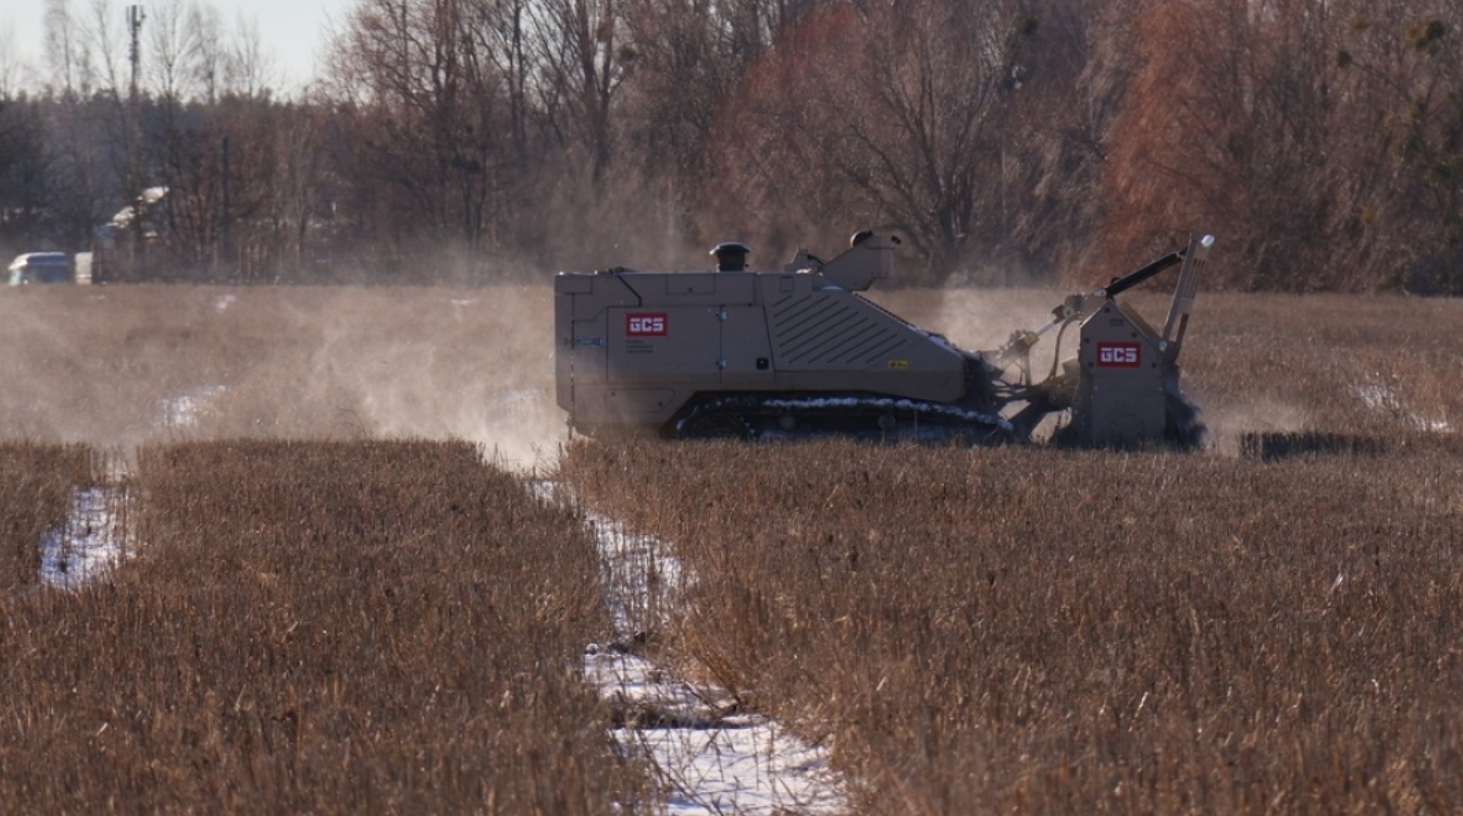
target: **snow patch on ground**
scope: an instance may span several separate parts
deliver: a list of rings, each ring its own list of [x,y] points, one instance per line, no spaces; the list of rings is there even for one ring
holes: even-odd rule
[[[703,814],[832,814],[845,812],[848,806],[839,775],[828,766],[827,750],[809,745],[771,719],[759,715],[723,714],[732,703],[666,675],[659,667],[641,657],[618,650],[593,647],[585,657],[585,677],[597,686],[616,712],[612,736],[622,749],[638,751],[651,759],[668,793],[663,812],[672,816],[699,816]]]
[[[911,399],[880,397],[823,397],[804,399],[781,398],[765,400],[764,404],[770,407],[788,409],[827,408],[876,408],[904,412],[921,410],[950,417],[954,419],[985,423],[1010,431],[1013,427],[1010,422],[1001,416],[963,408],[956,405],[929,403],[917,403]]]
[[[689,577],[665,541],[627,532],[619,522],[590,514],[585,519],[597,541],[601,556],[606,598],[614,617],[618,640],[608,645],[590,644],[583,657],[583,674],[609,704],[613,713],[611,736],[623,750],[639,752],[651,760],[668,792],[663,811],[670,816],[701,816],[705,814],[834,814],[848,811],[844,781],[829,765],[827,748],[806,743],[770,717],[737,711],[734,700],[722,690],[692,684],[633,651],[649,634],[662,629],[679,611]],[[553,501],[558,491],[552,483],[536,482],[530,488],[539,498]]]
[[[594,534],[601,557],[606,600],[613,614],[617,632],[625,638],[660,629],[680,607],[685,587],[685,577],[679,559],[672,555],[670,545],[653,537],[628,533],[620,523],[589,513],[585,521]]]
[[[67,521],[61,527],[44,534],[40,545],[41,553],[40,581],[44,585],[66,589],[75,588],[110,571],[127,550],[126,512],[128,497],[126,490],[119,487],[93,487],[74,491]]]
[[[463,310],[468,307],[474,305],[478,302],[478,298],[450,298],[451,311],[454,321],[460,323],[463,321]]]
[[[1452,433],[1454,429],[1451,423],[1446,419],[1425,416],[1409,409],[1399,394],[1389,386],[1377,384],[1357,385],[1353,389],[1356,396],[1371,410],[1389,413],[1408,426],[1417,430],[1439,433]]]

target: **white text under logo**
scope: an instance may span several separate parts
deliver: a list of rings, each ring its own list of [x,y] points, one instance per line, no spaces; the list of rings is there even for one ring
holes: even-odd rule
[[[1106,342],[1097,344],[1097,366],[1102,367],[1123,367],[1128,368],[1141,367],[1141,343],[1133,342]]]
[[[626,336],[631,337],[662,337],[668,335],[668,318],[666,313],[626,313]]]

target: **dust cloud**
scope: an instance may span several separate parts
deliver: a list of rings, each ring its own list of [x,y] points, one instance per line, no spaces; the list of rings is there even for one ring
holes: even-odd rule
[[[85,442],[101,449],[126,451],[153,442],[240,438],[459,438],[478,443],[488,457],[513,469],[528,470],[549,466],[568,435],[565,416],[554,403],[552,290],[547,281],[540,285],[489,287],[234,287],[153,285],[0,289],[0,438]],[[998,348],[1016,328],[1040,326],[1062,294],[1045,290],[877,290],[870,294],[902,316],[969,349]]]
[[[114,286],[0,289],[0,438],[84,442],[106,450],[127,450],[153,442],[250,437],[293,438],[459,438],[478,443],[490,459],[513,469],[529,470],[548,465],[568,433],[553,397],[552,289],[543,285],[475,288]]]
[[[488,458],[524,472],[550,466],[568,437],[565,414],[554,404],[552,287],[543,283],[495,287],[278,287],[138,286],[0,288],[0,438],[84,442],[103,450],[126,452],[152,442],[239,438],[458,438],[478,443]],[[1267,402],[1236,384],[1250,381],[1250,356],[1220,329],[1253,315],[1251,300],[1232,307],[1220,299],[1206,304],[1185,352],[1184,388],[1200,407],[1212,441],[1225,449],[1246,431],[1294,431],[1314,425],[1318,418],[1278,391]],[[1042,326],[1068,290],[1010,288],[876,289],[868,296],[916,325],[937,332],[968,351],[1000,348],[1014,331]],[[1032,353],[1033,377],[1043,379],[1057,354],[1052,331]],[[1153,321],[1168,305],[1159,294],[1136,293],[1131,303]],[[1074,354],[1076,338],[1069,331],[1059,356]]]
[[[1004,345],[1013,331],[1037,328],[1050,318],[1052,309],[1061,303],[1066,292],[1054,289],[962,288],[881,290],[875,289],[866,294],[872,299],[915,325],[943,335],[957,346],[971,351],[996,349]]]

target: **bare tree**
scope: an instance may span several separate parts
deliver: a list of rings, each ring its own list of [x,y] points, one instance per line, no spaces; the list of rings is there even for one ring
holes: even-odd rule
[[[226,36],[217,8],[209,4],[191,3],[186,10],[185,29],[187,34],[185,39],[190,48],[186,56],[198,93],[207,104],[212,105],[217,102],[230,53],[224,43]]]
[[[996,123],[1018,89],[1015,72],[1028,30],[1015,2],[986,2],[979,14],[952,0],[917,0],[896,5],[872,4],[860,11],[846,4],[812,16],[786,37],[749,77],[745,93],[720,136],[724,157],[747,177],[735,187],[738,195],[763,207],[757,228],[781,245],[778,223],[797,221],[836,223],[843,232],[862,225],[899,229],[925,261],[931,280],[946,275],[995,242],[998,232],[987,198],[997,186],[1001,153]]]
[[[1376,285],[1454,294],[1463,293],[1463,91],[1463,9],[1419,1],[1356,9],[1336,57],[1352,109],[1347,124],[1370,136],[1371,155],[1349,156],[1346,178],[1370,182],[1355,195],[1353,234],[1369,252],[1364,256]]]
[[[1109,148],[1104,179],[1106,253],[1134,257],[1190,228],[1209,228],[1231,236],[1226,249],[1236,260],[1215,271],[1240,288],[1363,288],[1399,266],[1399,251],[1421,261],[1447,241],[1442,235],[1422,239],[1416,225],[1446,223],[1456,209],[1450,182],[1431,187],[1428,173],[1447,167],[1457,121],[1458,57],[1446,19],[1426,12],[1426,3],[1369,4],[1347,0],[1222,0],[1218,2],[1154,2],[1138,8],[1133,19],[1138,65],[1107,139]],[[1416,204],[1431,195],[1432,206],[1422,218]]]
[[[622,39],[624,24],[621,8],[617,0],[543,0],[531,6],[545,79],[542,89],[546,111],[556,129],[585,150],[589,157],[592,178],[596,185],[603,179],[613,153],[612,107],[618,90],[633,66],[637,55],[633,48],[625,46]]]
[[[442,244],[443,239],[459,240],[466,249],[480,247],[493,233],[502,192],[512,188],[528,140],[524,130],[523,94],[529,72],[522,61],[522,42],[514,42],[525,6],[512,0],[365,0],[356,7],[332,50],[330,92],[350,121],[355,143],[342,157],[341,170],[361,193],[359,214],[378,224],[374,236],[392,241],[401,251],[413,240]]]
[[[205,33],[194,24],[198,19],[197,5],[179,0],[161,0],[149,8],[145,30],[148,46],[145,63],[149,87],[159,99],[179,103],[195,95],[200,89],[199,74],[195,67],[203,45],[199,38]]]
[[[203,0],[169,0],[149,5],[142,89],[128,93],[120,5],[98,0],[76,15],[70,0],[46,0],[50,96],[18,99],[13,71],[0,77],[14,155],[25,154],[31,225],[76,242],[147,188],[169,188],[162,239],[175,259],[207,274],[267,278],[329,252],[392,259],[488,252],[577,264],[675,260],[681,247],[737,236],[755,243],[762,258],[790,253],[797,243],[827,249],[861,226],[898,230],[926,265],[924,279],[1002,280],[1069,267],[1085,279],[1173,244],[1192,228],[1224,233],[1227,263],[1214,266],[1212,282],[1243,288],[1363,288],[1379,285],[1452,293],[1463,285],[1463,11],[1435,0],[980,0],[359,0],[337,36],[319,92],[277,103],[258,29],[243,18],[230,29]]]
[[[628,40],[635,59],[635,70],[622,92],[622,150],[651,188],[660,190],[666,206],[676,210],[675,221],[691,221],[690,211],[703,204],[698,191],[714,186],[714,159],[708,148],[728,97],[736,93],[752,67],[762,60],[778,35],[821,4],[823,0],[737,0],[731,3],[702,0],[621,0]]]
[[[236,20],[233,35],[228,42],[223,63],[222,89],[224,93],[249,98],[259,97],[278,83],[273,61],[262,45],[257,19],[241,13]]]
[[[125,97],[123,90],[127,87],[121,65],[125,46],[120,28],[121,10],[113,4],[112,0],[92,0],[87,15],[79,27],[81,40],[82,65],[86,72],[80,81],[119,101]]]
[[[39,101],[7,96],[0,103],[0,241],[12,245],[23,240],[28,243],[40,241],[53,249],[57,236],[44,235],[48,199],[44,169],[46,160]]]
[[[47,0],[44,18],[46,52],[45,57],[49,70],[51,85],[63,95],[69,95],[77,91],[82,79],[82,69],[79,64],[82,54],[77,31],[72,17],[68,0]]]

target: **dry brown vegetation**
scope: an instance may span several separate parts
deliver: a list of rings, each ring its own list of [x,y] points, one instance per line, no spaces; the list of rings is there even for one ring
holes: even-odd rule
[[[130,812],[434,813],[606,813],[621,805],[633,811],[646,788],[641,768],[615,754],[603,729],[609,714],[579,676],[574,655],[608,628],[593,544],[576,516],[530,498],[520,480],[483,465],[479,450],[467,443],[254,441],[151,446],[140,452],[135,478],[141,551],[113,576],[76,591],[0,597],[0,767],[0,800],[10,812],[93,812],[106,804]]]
[[[91,463],[88,449],[79,445],[52,445],[20,442],[0,443],[0,541],[0,597],[37,584],[41,558],[39,544],[43,535],[65,524],[73,488],[89,484]]]
[[[1375,459],[1332,457],[1269,464],[1215,456],[804,446],[682,445],[652,448],[577,447],[567,469],[599,507],[675,541],[697,578],[670,648],[746,699],[833,746],[835,762],[855,780],[860,811],[877,813],[1044,812],[1174,813],[1451,812],[1463,803],[1456,680],[1463,667],[1455,622],[1463,612],[1459,540],[1463,511],[1456,487],[1463,471],[1457,450]]]
[[[1399,299],[1205,298],[1190,341],[1188,369],[1219,427],[1220,447],[1202,454],[1074,452],[1021,448],[976,450],[779,444],[576,445],[563,465],[568,478],[599,510],[673,542],[695,576],[687,613],[664,639],[667,653],[833,747],[835,762],[851,776],[860,813],[1451,813],[1463,805],[1463,746],[1457,735],[1463,576],[1463,463],[1459,303]],[[1330,431],[1376,442],[1369,455],[1302,455],[1267,461],[1238,455],[1240,430]],[[1012,292],[960,295],[1009,314],[1030,299]],[[907,292],[909,314],[939,305]],[[949,326],[958,343],[979,326]],[[1379,403],[1368,387],[1391,389]]]

